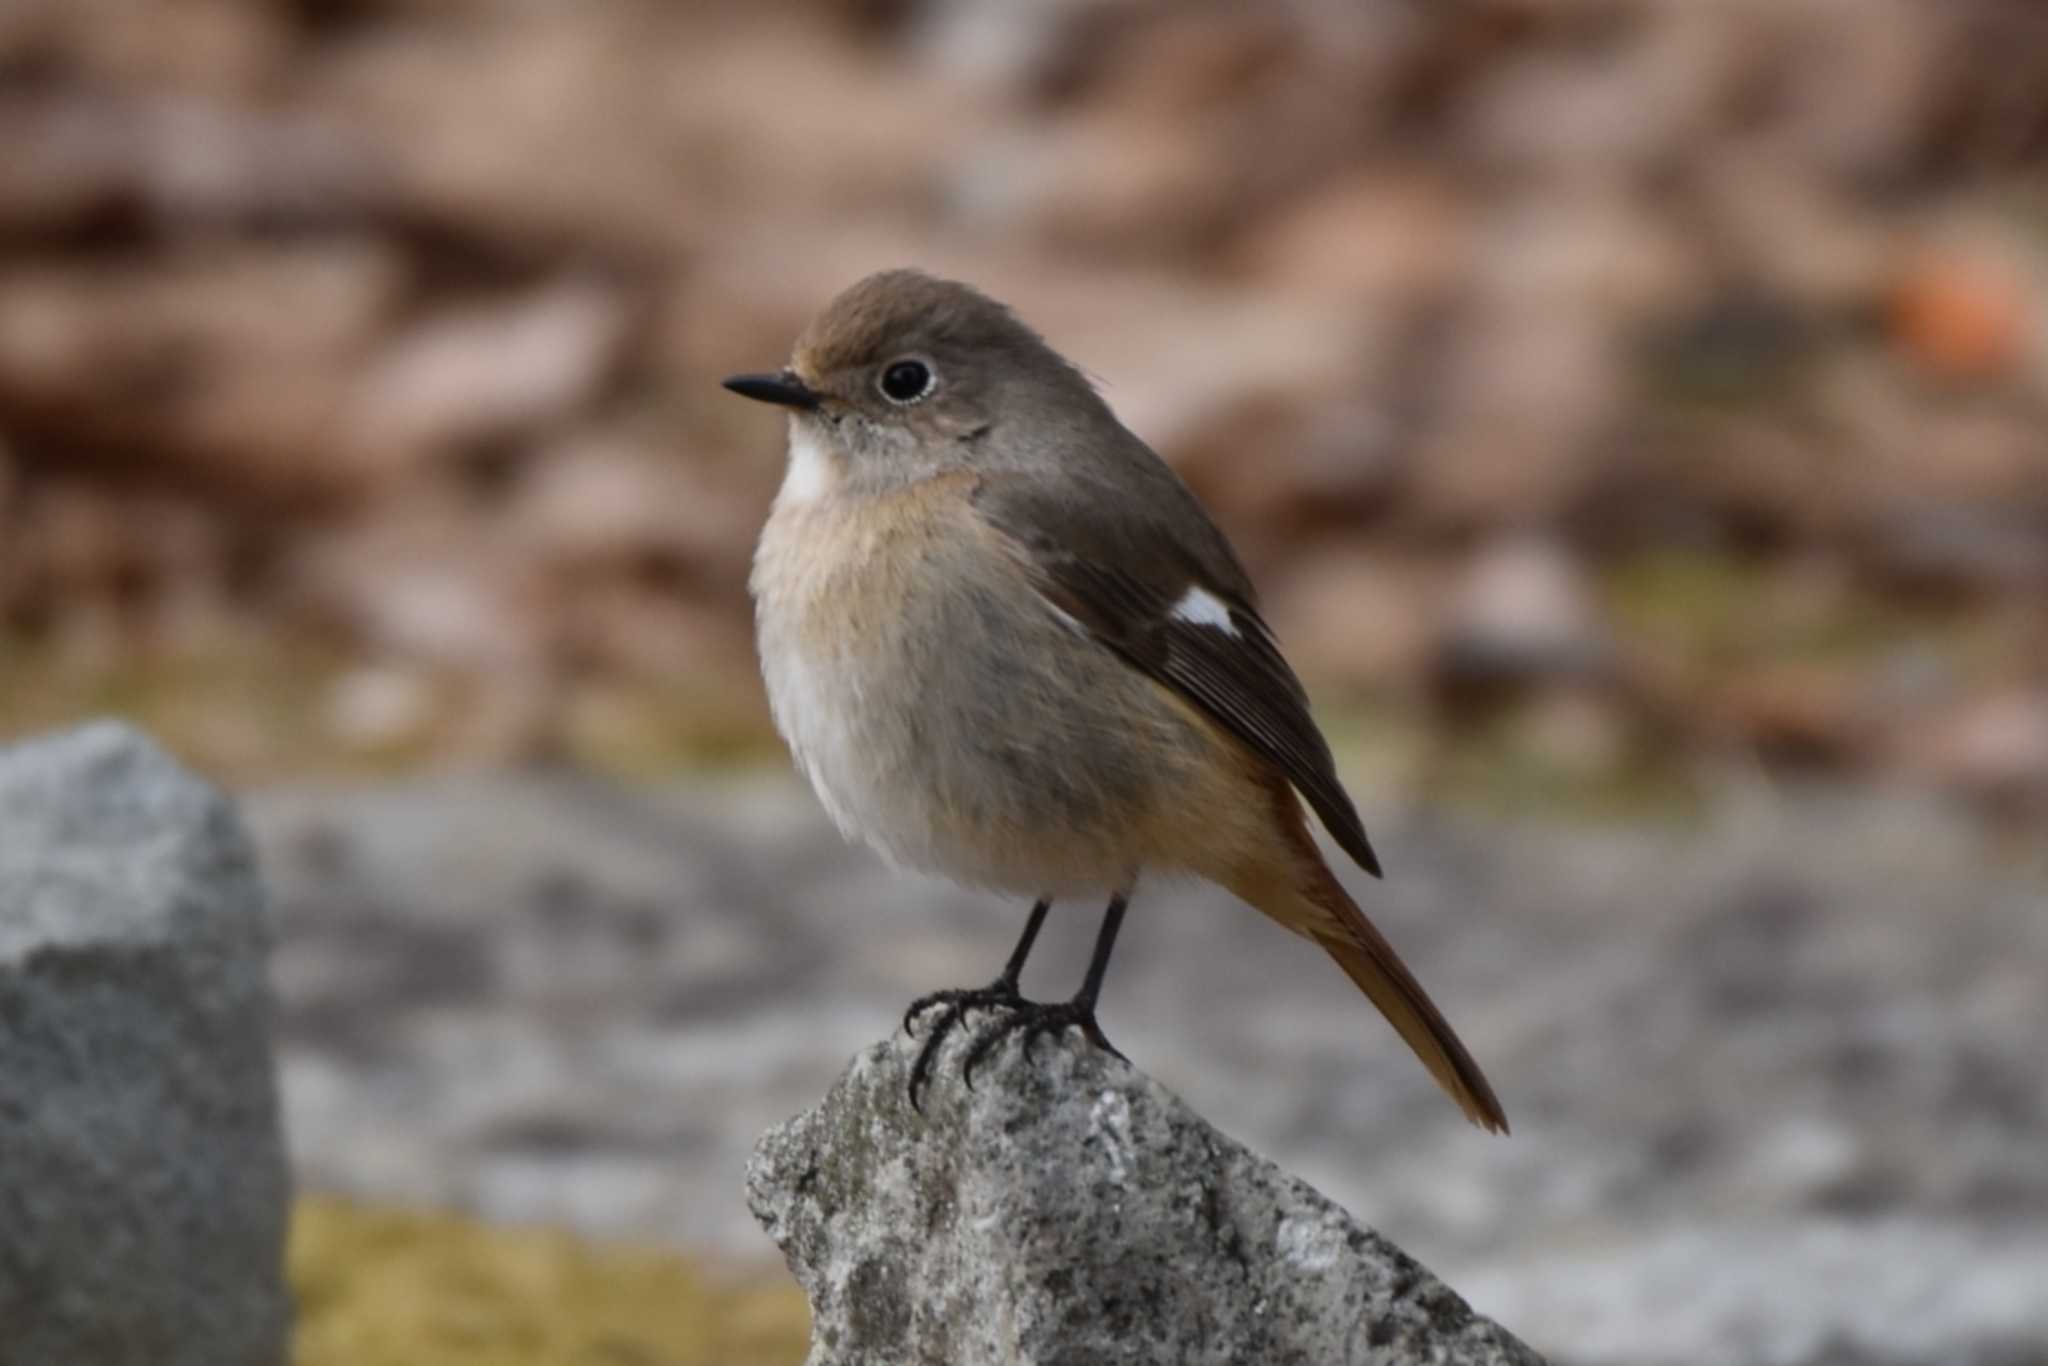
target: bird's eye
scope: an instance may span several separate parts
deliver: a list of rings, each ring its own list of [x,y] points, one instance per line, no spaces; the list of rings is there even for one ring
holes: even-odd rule
[[[889,364],[879,378],[879,388],[883,395],[892,402],[899,404],[915,403],[928,395],[934,386],[935,379],[931,368],[921,360],[903,359]]]

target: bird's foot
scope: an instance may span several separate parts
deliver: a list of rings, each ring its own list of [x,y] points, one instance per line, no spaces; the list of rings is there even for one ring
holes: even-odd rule
[[[1092,1000],[1076,999],[1050,1003],[1020,1002],[1005,1016],[989,1023],[978,1031],[962,1065],[962,1076],[971,1087],[975,1070],[1012,1034],[1022,1032],[1027,1060],[1039,1037],[1076,1026],[1091,1043],[1121,1060],[1129,1061],[1106,1037],[1097,1021]]]
[[[943,1040],[975,1009],[1021,1010],[1029,1006],[1011,979],[1000,978],[986,987],[942,990],[919,997],[910,1004],[905,1013],[903,1023],[906,1034],[915,1035],[918,1019],[927,1011],[939,1008],[940,1014],[932,1024],[914,1063],[908,1085],[908,1094],[914,1109],[921,1110],[920,1094],[928,1085],[933,1064]]]

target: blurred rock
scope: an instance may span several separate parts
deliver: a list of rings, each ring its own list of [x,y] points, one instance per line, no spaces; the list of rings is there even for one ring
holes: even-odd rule
[[[1729,150],[1698,170],[1713,186],[1705,199],[1715,217],[1714,232],[1725,240],[1745,290],[1771,297],[1803,318],[1849,319],[1881,302],[1899,265],[1899,233],[1801,162],[1791,162],[1768,148]]]
[[[1596,676],[1610,663],[1611,643],[1582,570],[1568,551],[1554,541],[1531,535],[1502,539],[1478,551],[1451,603],[1435,652],[1434,671],[1440,686],[1456,692],[1474,688],[1482,691]]]
[[[324,701],[324,722],[331,735],[345,747],[357,751],[390,749],[425,739],[434,718],[436,700],[431,681],[418,670],[388,665],[358,668],[335,680]]]
[[[1106,115],[991,142],[981,149],[952,188],[950,197],[964,221],[987,234],[1013,223],[1055,245],[1106,252],[1121,243],[1144,242],[1171,252],[1187,252],[1222,233],[1231,204],[1224,165],[1213,139],[1184,121]]]
[[[53,444],[101,451],[103,460],[140,467],[151,479],[179,473],[239,500],[317,499],[347,488],[351,476],[338,427],[347,382],[398,288],[401,263],[374,243],[203,251],[156,267],[43,265],[0,274],[0,405]]]
[[[1367,399],[1334,395],[1310,407],[1294,399],[1255,390],[1234,391],[1235,402],[1221,401],[1205,422],[1183,429],[1165,454],[1218,520],[1257,579],[1270,579],[1269,568],[1293,562],[1318,535],[1354,541],[1359,530],[1396,507],[1408,466],[1398,410],[1391,412]]]
[[[1943,785],[1984,801],[2019,809],[2048,810],[2048,691],[2014,691],[1974,699],[1937,721],[1929,734],[1906,741],[1906,752],[1913,767]]]
[[[1930,506],[1898,511],[1876,529],[1874,557],[1878,569],[1896,582],[1918,588],[1969,594],[2048,591],[2048,512],[2030,517],[2023,511],[1965,506]]]
[[[1426,674],[1446,587],[1444,576],[1424,560],[1343,549],[1307,558],[1266,595],[1266,613],[1294,664],[1309,676],[1344,688],[1383,688],[1413,685]]]
[[[686,594],[632,577],[612,577],[594,584],[578,596],[578,611],[562,632],[562,648],[576,660],[603,673],[658,680],[679,699],[691,692],[716,691],[719,685],[752,695],[747,676],[757,666],[751,630],[735,620],[728,599],[745,600],[738,585],[721,598]]]
[[[52,234],[90,231],[125,217],[222,229],[357,224],[385,205],[385,183],[372,149],[347,126],[291,112],[261,111],[204,98],[67,92],[51,98],[0,100],[0,137],[13,153],[0,167],[0,232]]]
[[[1723,739],[1743,745],[1764,761],[1811,769],[1834,769],[1848,766],[1869,752],[1875,738],[1869,713],[1854,677],[1845,667],[1806,663],[1767,663],[1730,682],[1709,708]]]
[[[921,203],[927,216],[971,215],[975,187],[987,188],[987,174],[1003,162],[1000,108],[976,100],[937,72],[893,49],[850,43],[837,15],[825,9],[787,13],[757,25],[721,25],[679,36],[677,56],[693,69],[693,79],[662,83],[657,113],[706,193],[718,196],[738,218],[776,219],[793,226],[822,213],[836,220],[880,212],[901,231],[895,214],[905,203]]]
[[[361,130],[389,167],[391,195],[406,219],[435,226],[478,266],[560,259],[576,265],[591,253],[626,265],[666,261],[692,238],[698,199],[676,171],[676,144],[661,105],[684,69],[703,74],[689,58],[693,36],[656,7],[626,6],[565,10],[547,6],[490,7],[444,15],[415,15],[382,31],[376,41],[329,43],[298,93],[320,117]]]
[[[519,436],[584,408],[612,373],[625,340],[628,317],[621,300],[610,289],[572,279],[500,304],[448,309],[417,324],[391,342],[363,376],[344,417],[357,460],[368,466],[405,466],[467,446]]]
[[[1525,60],[1504,64],[1497,77],[1476,90],[1461,119],[1460,148],[1493,173],[1542,182],[1620,183],[1639,176],[1671,153],[1684,133],[1698,134],[1693,124],[1701,97],[1696,87],[1714,68],[1695,54],[1682,75],[1672,69],[1676,64],[1629,60],[1634,55],[1589,44],[1576,48],[1563,44],[1532,50]],[[1647,42],[1659,30],[1678,26],[1652,21],[1639,27]]]
[[[1474,1304],[1556,1359],[1599,1365],[2013,1366],[2048,1341],[2048,1093],[2039,1083],[2048,933],[2038,819],[2001,850],[1948,801],[1891,785],[1765,781],[1748,762],[1700,789],[1680,820],[1582,821],[1580,806],[1483,817],[1472,805],[1414,808],[1347,764],[1389,878],[1352,884],[1503,1090],[1516,1133],[1502,1141],[1467,1126],[1339,971],[1220,890],[1164,881],[1137,900],[1103,1001],[1109,1037],[1191,1105],[1435,1266]],[[294,1153],[306,1187],[471,1209],[482,1217],[759,1257],[765,1246],[735,1179],[759,1133],[815,1102],[846,1069],[852,1044],[894,1029],[908,998],[946,983],[983,981],[1009,950],[1024,906],[900,874],[842,840],[793,773],[719,772],[654,783],[597,781],[555,772],[440,774],[392,784],[296,783],[257,794],[250,806],[281,928],[276,970]],[[1090,906],[1056,907],[1025,982],[1035,996],[1057,996],[1081,977],[1095,925]],[[928,1105],[933,1127],[1011,1106],[992,1083],[1029,1088],[1068,1065],[1042,1042],[1036,1067],[978,1074],[974,1094],[943,1078]]]
[[[1604,437],[1619,411],[1609,355],[1612,341],[1602,324],[1577,309],[1520,305],[1488,311],[1452,343],[1446,389],[1434,398],[1434,419],[1419,429],[1411,465],[1411,514],[1432,525],[1465,532],[1548,518],[1568,507],[1597,472]]]
[[[1535,698],[1516,718],[1516,740],[1520,751],[1556,772],[1590,780],[1617,770],[1629,753],[1629,731],[1616,698],[1591,686],[1552,689]]]
[[[1061,269],[998,274],[984,281],[991,290],[1028,307],[1033,324],[1092,375],[1122,420],[1171,462],[1181,464],[1191,452],[1212,448],[1218,422],[1266,403],[1304,411],[1348,391],[1380,328],[1335,298],[1280,295],[1223,283],[1192,285],[1167,273],[1122,269]],[[1278,439],[1231,444],[1216,455],[1239,465],[1250,478],[1259,479],[1278,456]]]
[[[249,93],[276,79],[291,54],[294,37],[292,22],[283,10],[242,0],[184,0],[168,7],[145,0],[100,0],[86,5],[64,0],[15,0],[0,11],[0,49],[52,69],[82,76],[88,84],[166,86],[216,93]]]
[[[1253,224],[1237,251],[1246,268],[1277,287],[1314,294],[1329,293],[1354,296],[1362,307],[1389,308],[1436,295],[1454,285],[1469,248],[1464,238],[1471,227],[1452,186],[1439,174],[1407,168],[1361,172],[1321,187]]]
[[[476,525],[448,502],[421,496],[403,515],[350,527],[326,537],[304,557],[296,592],[315,613],[393,655],[484,672],[528,670],[545,657],[554,622],[539,610],[544,599],[534,566],[522,560],[505,540]]]
[[[1964,402],[1931,407],[1902,396],[1898,368],[1875,361],[1834,366],[1823,391],[1828,418],[1837,420],[1858,451],[1859,480],[1853,489],[1838,489],[1826,500],[1837,520],[1886,522],[1902,515],[1908,519],[1922,506],[1973,511],[1992,522],[2013,515],[2027,515],[2048,488],[2048,448],[2038,438],[2037,427],[2020,412],[1996,406]]]
[[[1001,0],[951,0],[912,11],[916,26],[911,38],[921,57],[953,80],[1015,100],[1037,93],[1074,64],[1076,43],[1086,34],[1086,21],[1103,10],[1097,0],[1054,0],[1022,7]]]
[[[1908,169],[1917,150],[1918,133],[1938,114],[1937,87],[1944,74],[1946,32],[1969,6],[1933,10],[1906,0],[1844,5],[1837,0],[1753,12],[1748,35],[1750,72],[1764,80],[1794,62],[1811,63],[1840,77],[1825,84],[1802,88],[1796,98],[1771,99],[1767,89],[1753,112],[1760,126],[1781,140],[1780,157],[1806,163],[1817,177],[1848,186],[1881,184]]]
[[[1670,428],[1654,428],[1631,439],[1656,445],[1660,469],[1651,482],[1671,499],[1664,510],[1667,526],[1675,522],[1709,545],[1778,547],[1828,544],[1852,517],[1857,491],[1847,490],[1828,459],[1828,447],[1802,425],[1736,414],[1689,417]]]
[[[0,1224],[0,1361],[28,1366],[65,1361],[110,1366],[277,1366],[285,1357],[288,1317],[282,1262],[289,1192],[271,1056],[265,909],[248,843],[229,804],[129,728],[105,723],[0,749],[0,1043],[0,1167],[6,1171],[8,1215]]]
[[[963,169],[953,198],[971,223],[1032,233],[1051,243],[1132,259],[1193,252],[1215,245],[1256,214],[1345,159],[1348,140],[1362,127],[1359,68],[1306,44],[1299,21],[1278,11],[1196,5],[1163,9],[1133,24],[1134,15],[1101,14],[1103,32],[1071,25],[1071,37],[1093,48],[1071,63],[1080,70],[1115,61],[1119,80],[1084,85],[1078,96],[985,142]]]
[[[1742,556],[1769,579],[1820,553],[1913,598],[1941,641],[1970,637],[1969,613],[2021,610],[2042,592],[2048,458],[2048,276],[2034,183],[2048,99],[2048,22],[2013,0],[1813,0],[1698,6],[1615,0],[1434,6],[895,3],[753,7],[413,0],[272,5],[253,0],[15,0],[0,25],[0,421],[15,473],[0,519],[9,627],[73,660],[87,685],[150,671],[154,650],[228,617],[361,669],[494,659],[508,690],[545,697],[565,660],[599,695],[679,667],[721,692],[754,690],[743,584],[753,531],[780,470],[776,422],[719,392],[721,375],[778,362],[807,316],[859,274],[908,263],[971,280],[1004,298],[1095,377],[1122,418],[1198,486],[1276,601],[1302,588],[1293,640],[1312,682],[1376,687],[1411,676],[1415,636],[1456,634],[1356,582],[1386,639],[1361,640],[1325,567],[1397,561],[1433,584],[1458,573],[1465,550],[1543,526],[1587,576],[1650,546]],[[1858,697],[1883,688],[1874,648],[1845,668]],[[1669,708],[1675,738],[1721,722],[1706,706]]]
[[[993,1366],[998,1362],[1269,1363],[1539,1363],[1538,1356],[1403,1253],[1304,1183],[1216,1131],[1157,1083],[1068,1033],[1047,1040],[1029,1060],[1013,1044],[971,1090],[942,1075],[923,1115],[905,1097],[917,1040],[901,1035],[865,1050],[818,1105],[764,1135],[747,1168],[748,1203],[812,1299],[812,1366],[870,1366],[915,1360]],[[965,1043],[954,1042],[940,1066],[956,1068]]]
[[[598,573],[635,575],[673,585],[692,580],[739,588],[765,508],[760,501],[725,489],[711,472],[691,469],[674,457],[664,457],[631,439],[594,433],[549,450],[520,487],[507,515],[515,537],[557,573],[579,575]]]
[[[1656,318],[1703,297],[1709,279],[1673,227],[1637,196],[1591,189],[1542,189],[1514,197],[1489,216],[1479,237],[1472,288],[1505,309],[1575,310],[1596,327],[1610,327],[1622,320]]]

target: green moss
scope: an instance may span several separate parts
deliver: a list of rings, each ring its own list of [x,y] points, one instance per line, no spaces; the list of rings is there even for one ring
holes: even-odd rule
[[[1432,799],[1459,808],[1512,817],[1538,816],[1558,822],[1602,825],[1618,821],[1634,824],[1685,825],[1701,818],[1705,795],[1682,766],[1635,746],[1614,764],[1593,768],[1559,762],[1530,741],[1517,715],[1510,713],[1467,728],[1436,755],[1429,784]]]
[[[203,646],[146,650],[81,661],[36,641],[0,636],[0,740],[107,715],[122,716],[147,729],[181,758],[221,781],[239,783],[311,776],[382,778],[426,768],[471,746],[478,709],[486,705],[478,679],[426,671],[427,702],[419,722],[392,739],[366,743],[337,734],[330,715],[336,685],[372,661],[317,637],[281,632],[217,639]],[[579,684],[566,691],[554,713],[533,718],[540,733],[518,738],[591,770],[616,776],[665,776],[682,770],[732,766],[780,756],[756,683],[743,665],[686,678],[629,678]]]
[[[1753,611],[1760,576],[1731,558],[1689,553],[1646,554],[1618,567],[1605,579],[1606,599],[1620,629],[1627,635],[1678,646],[1696,655],[1717,656],[1737,649]]]
[[[227,641],[205,649],[140,651],[86,662],[32,640],[0,638],[0,736],[20,735],[107,715],[122,716],[149,730],[172,750],[217,777],[232,779],[306,771],[310,767],[334,767],[337,757],[313,720],[326,688],[346,664],[333,650],[310,641]],[[355,756],[350,767],[379,769],[406,762],[410,755]]]
[[[680,768],[733,767],[783,759],[784,753],[773,732],[751,665],[735,667],[689,680],[620,680],[589,684],[578,690],[564,711],[563,746],[576,761],[594,771],[625,777],[659,778],[671,775]]]
[[[1902,647],[1932,648],[1945,654],[1965,648],[1974,614],[1941,603],[1906,600],[1864,580],[1846,580],[1836,586],[1802,592],[1779,563],[1747,556],[1690,551],[1644,553],[1614,567],[1602,581],[1606,606],[1625,641],[1660,648],[1707,671],[1730,671],[1765,664],[1868,665]]]
[[[331,1199],[302,1199],[291,1228],[290,1277],[298,1308],[294,1366],[764,1366],[801,1361],[807,1342],[807,1312],[800,1292],[785,1280],[720,1281],[674,1253],[595,1245],[552,1230],[495,1228],[451,1216],[366,1208]]]

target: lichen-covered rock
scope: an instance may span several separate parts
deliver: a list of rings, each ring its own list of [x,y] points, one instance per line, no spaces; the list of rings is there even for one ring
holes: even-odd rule
[[[278,1366],[285,1359],[288,1313],[281,1269],[288,1189],[271,1061],[264,908],[249,846],[229,803],[131,729],[103,723],[0,750],[0,1366]]]
[[[810,1297],[814,1321],[809,1366],[1090,1366],[1094,1363],[1259,1363],[1263,1366],[1341,1366],[1345,1363],[1531,1363],[1541,1359],[1402,1252],[1305,1184],[1219,1133],[1148,1076],[1069,1037],[1043,1040],[1029,1061],[1011,1044],[964,1087],[953,1040],[920,1116],[906,1100],[906,1077],[918,1043],[901,1036],[863,1051],[820,1104],[767,1133],[748,1168],[748,1200]]]

